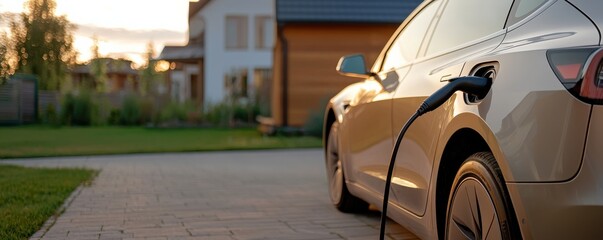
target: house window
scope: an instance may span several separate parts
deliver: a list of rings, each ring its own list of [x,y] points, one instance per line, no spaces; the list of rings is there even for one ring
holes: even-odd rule
[[[226,49],[247,49],[248,45],[248,31],[247,16],[227,16],[226,19],[226,32],[225,30],[226,36]]]
[[[256,49],[268,49],[272,48],[274,39],[273,31],[274,33],[273,19],[269,16],[256,16],[255,21],[255,45]]]
[[[247,81],[248,81],[247,68],[242,68],[240,69],[234,69],[229,73],[225,75],[225,80],[224,85],[229,97],[232,99],[247,98],[248,96],[248,85]]]

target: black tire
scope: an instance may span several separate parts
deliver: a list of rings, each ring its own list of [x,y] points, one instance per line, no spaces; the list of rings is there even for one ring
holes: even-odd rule
[[[515,216],[510,200],[508,196],[502,175],[494,157],[490,152],[480,152],[472,155],[465,160],[456,174],[448,200],[445,230],[445,239],[517,239],[521,238],[516,229]]]
[[[350,193],[346,185],[344,170],[342,164],[342,162],[339,157],[338,134],[338,123],[336,122],[331,125],[326,145],[326,154],[325,159],[329,188],[329,194],[332,204],[340,211],[350,213],[365,212],[368,208],[368,203],[358,198]]]

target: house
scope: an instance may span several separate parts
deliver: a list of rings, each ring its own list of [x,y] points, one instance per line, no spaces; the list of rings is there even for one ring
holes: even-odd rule
[[[170,94],[173,100],[180,102],[193,102],[198,105],[202,106],[204,102],[204,80],[203,76],[204,44],[204,25],[202,20],[195,17],[198,12],[204,5],[208,3],[208,0],[189,3],[189,9],[188,16],[189,22],[188,41],[187,45],[181,46],[165,46],[159,56],[158,59],[170,62],[170,67],[166,75]]]
[[[236,99],[256,100],[264,96],[269,96],[269,90],[263,94],[256,89],[270,89],[262,86],[269,86],[272,68],[272,51],[274,44],[274,0],[255,0],[251,1],[229,0],[202,0],[189,3],[189,43],[185,46],[166,46],[158,58],[172,62],[170,74],[172,85],[172,94],[179,93],[186,95],[181,99],[193,98],[203,105],[218,103],[227,100]],[[174,91],[175,86],[182,88]]]
[[[158,58],[170,62],[170,67],[166,75],[171,98],[178,102],[193,102],[201,106],[204,102],[204,91],[202,74],[203,66],[203,49],[202,44],[189,39],[189,43],[185,46],[165,46]]]
[[[71,71],[71,78],[73,82],[73,86],[77,88],[84,86],[95,88],[96,86],[95,79],[92,68],[92,61],[99,61],[99,63],[103,65],[103,69],[106,75],[106,91],[109,93],[113,93],[132,90],[136,90],[138,85],[138,71],[132,67],[132,61],[124,59],[102,58],[94,59],[89,63],[75,66]]]
[[[311,111],[321,111],[321,103],[326,101],[346,86],[357,80],[341,76],[335,71],[335,67],[340,57],[346,55],[354,53],[362,53],[366,56],[367,64],[372,64],[385,44],[402,21],[420,4],[423,0],[375,0],[371,1],[361,0],[276,0],[276,10],[277,38],[274,53],[274,64],[271,107],[272,115],[270,122],[276,126],[288,126],[299,127],[304,125]]]

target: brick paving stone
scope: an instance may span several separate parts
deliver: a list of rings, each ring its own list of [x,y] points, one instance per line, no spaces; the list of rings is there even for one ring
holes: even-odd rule
[[[174,240],[179,239],[220,240],[274,239],[283,240],[376,239],[379,231],[379,212],[360,214],[345,214],[337,211],[329,202],[322,151],[317,149],[304,150],[248,151],[198,153],[146,154],[84,157],[69,157],[9,160],[2,162],[30,166],[61,167],[84,167],[102,170],[91,185],[74,194],[73,200],[63,213],[46,232],[42,230],[33,235],[31,239],[152,239]],[[418,239],[414,235],[401,226],[392,222],[388,226],[388,238],[393,239]]]

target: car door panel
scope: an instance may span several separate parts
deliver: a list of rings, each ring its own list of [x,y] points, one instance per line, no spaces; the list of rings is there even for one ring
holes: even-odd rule
[[[391,99],[393,95],[393,89],[389,89],[392,85],[386,83],[399,81],[399,76],[404,76],[408,72],[408,68],[402,68],[395,71],[390,71],[389,74],[385,74],[389,79],[384,78],[372,79],[366,80],[358,95],[353,98],[346,113],[346,119],[342,124],[345,134],[342,139],[343,149],[346,149],[345,156],[346,165],[345,169],[348,173],[348,181],[356,183],[375,193],[382,194],[384,187],[384,182],[388,161],[390,157],[392,147],[391,122]]]
[[[405,209],[419,216],[425,215],[428,193],[433,171],[435,150],[441,128],[446,116],[454,101],[451,99],[443,105],[434,111],[421,116],[409,129],[401,143],[395,166],[394,179],[403,179],[402,184],[396,184],[392,181],[392,187],[396,203]],[[396,135],[406,121],[418,108],[424,99],[443,86],[452,78],[460,76],[466,59],[477,58],[487,54],[498,46],[504,36],[504,31],[501,30],[478,43],[435,57],[419,61],[413,65],[411,70],[394,94],[392,106],[392,129]]]
[[[345,148],[347,148],[345,169],[353,175],[347,180],[358,184],[376,194],[382,195],[390,157],[393,145],[393,140],[391,120],[392,116],[392,106],[391,99],[400,82],[405,78],[411,67],[410,62],[415,59],[422,41],[419,37],[424,35],[431,24],[433,16],[439,8],[441,1],[433,3],[428,2],[421,6],[425,7],[399,28],[382,53],[375,66],[379,72],[367,86],[371,91],[361,90],[359,96],[352,101],[346,116],[347,120],[343,124],[346,130]],[[403,39],[411,39],[405,44],[400,44]],[[379,84],[378,88],[372,85]]]

